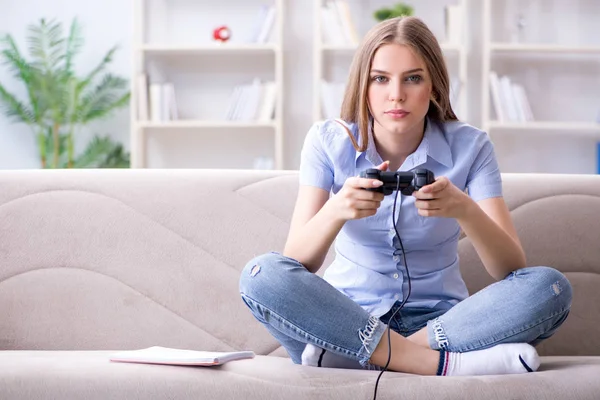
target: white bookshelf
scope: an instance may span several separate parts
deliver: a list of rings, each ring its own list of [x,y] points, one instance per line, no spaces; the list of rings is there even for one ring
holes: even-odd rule
[[[467,95],[468,73],[467,63],[469,50],[467,36],[469,21],[467,17],[467,6],[468,0],[421,0],[405,2],[414,7],[414,15],[422,19],[436,35],[444,53],[451,79],[459,84],[459,92],[453,104],[455,111],[462,120],[469,121]],[[332,0],[313,0],[314,23],[313,40],[313,120],[320,120],[329,116],[324,111],[322,92],[322,81],[343,86],[346,82],[348,72],[357,44],[349,43],[337,44],[328,42],[322,39],[327,28],[323,26],[322,15],[322,8]],[[353,0],[345,0],[348,6],[352,23],[355,27],[360,39],[377,22],[373,16],[374,10],[394,5],[385,1]],[[462,16],[462,39],[451,43],[446,40],[445,9],[447,5],[459,5]],[[337,104],[341,105],[341,93],[337,92],[334,101],[338,110]]]
[[[148,55],[209,55],[230,54],[250,56],[260,54],[276,54],[280,49],[277,44],[224,44],[222,45],[216,44],[210,45],[182,46],[148,45],[142,45],[141,50]]]
[[[138,126],[145,129],[161,129],[165,128],[174,129],[183,129],[206,128],[220,129],[233,128],[264,128],[277,129],[277,121],[269,122],[257,122],[229,121],[220,121],[216,120],[212,121],[208,120],[178,120],[176,121],[157,122],[147,121],[142,121],[138,122]]]
[[[600,16],[600,3],[594,0],[557,0],[549,2],[533,1],[529,2],[505,0],[483,0],[482,33],[482,129],[488,131],[495,145],[501,170],[505,172],[535,172],[596,173],[597,156],[590,149],[596,149],[596,142],[600,140],[600,94],[600,37],[595,34],[597,21]],[[509,95],[505,99],[494,97],[494,72],[498,76],[504,76],[524,88],[533,118],[525,120],[510,118],[506,102],[516,103],[516,107],[520,106],[519,99]],[[497,102],[503,104],[502,110],[498,110]],[[519,26],[518,21],[525,22]]]
[[[489,44],[490,51],[499,52],[512,52],[545,53],[568,54],[583,54],[587,53],[596,54],[600,54],[600,46],[575,46],[563,45],[541,44],[524,44],[502,43],[495,42]]]
[[[271,160],[272,168],[283,169],[283,110],[284,89],[283,80],[283,31],[286,0],[230,0],[226,7],[215,2],[187,0],[134,0],[133,63],[133,76],[131,83],[131,168],[253,168],[254,161],[265,158]],[[275,101],[272,118],[256,118],[256,113],[249,113],[255,117],[239,119],[226,114],[236,86],[251,84],[255,80],[274,83]],[[144,96],[140,91],[139,74],[145,74],[149,84],[173,83],[178,116],[157,120],[138,111]],[[271,31],[264,40],[257,42],[250,38],[261,29],[257,26],[258,12],[263,7],[274,6],[275,16]],[[212,37],[213,29],[224,24],[231,29],[231,38],[225,43],[215,41]]]

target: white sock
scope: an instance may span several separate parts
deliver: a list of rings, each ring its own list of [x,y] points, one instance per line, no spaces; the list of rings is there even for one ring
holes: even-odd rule
[[[330,351],[327,351],[321,348],[311,344],[307,344],[302,354],[302,365],[319,367],[353,369],[363,369],[359,362],[350,358],[338,355]]]
[[[536,350],[533,346],[525,343],[512,343],[508,344],[501,344],[487,349],[463,353],[445,352],[440,350],[440,362],[438,370],[438,375],[456,376],[483,375],[518,374],[536,371],[539,368],[540,360]]]

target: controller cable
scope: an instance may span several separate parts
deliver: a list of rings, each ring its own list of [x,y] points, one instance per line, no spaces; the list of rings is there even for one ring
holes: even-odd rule
[[[406,271],[408,282],[408,292],[406,298],[402,302],[400,306],[394,311],[390,318],[388,322],[387,330],[388,336],[387,338],[388,342],[388,357],[387,361],[385,365],[379,374],[375,386],[373,400],[376,400],[377,394],[378,384],[382,374],[386,371],[391,360],[391,347],[390,328],[391,322],[394,317],[403,307],[410,296],[411,292],[411,283],[408,266],[402,241],[396,225],[396,207],[398,196],[399,191],[400,193],[400,178],[398,174],[396,177],[397,180],[396,185],[396,193],[394,199],[392,220],[394,229],[398,238],[398,239],[402,253],[404,264]]]

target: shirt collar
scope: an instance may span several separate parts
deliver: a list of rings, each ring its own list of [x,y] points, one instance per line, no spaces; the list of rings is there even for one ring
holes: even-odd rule
[[[408,157],[404,164],[405,169],[409,170],[425,163],[429,157],[449,168],[453,166],[451,150],[443,132],[444,124],[435,123],[427,117],[427,124],[423,138],[417,149],[411,154]],[[355,161],[358,162],[359,157],[364,153],[366,159],[375,166],[381,164],[383,161],[377,151],[374,142],[372,128],[372,124],[369,122],[368,137],[368,144],[365,152],[356,152]],[[360,137],[357,132],[353,132],[356,136],[354,137]],[[356,131],[359,127],[355,124]]]

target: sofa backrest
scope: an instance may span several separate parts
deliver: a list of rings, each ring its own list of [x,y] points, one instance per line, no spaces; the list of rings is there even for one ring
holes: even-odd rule
[[[109,350],[140,348],[154,345],[211,350],[251,349],[260,354],[282,354],[280,346],[254,318],[239,297],[238,284],[240,270],[255,255],[283,248],[297,191],[296,171],[138,170],[0,171],[0,349]],[[539,346],[541,354],[600,355],[600,232],[600,177],[563,175],[504,175],[505,197],[528,255],[530,265],[550,265],[563,271],[575,287],[572,313],[556,335]],[[491,283],[467,238],[460,240],[461,268],[471,294]],[[332,260],[331,250],[326,263]]]

